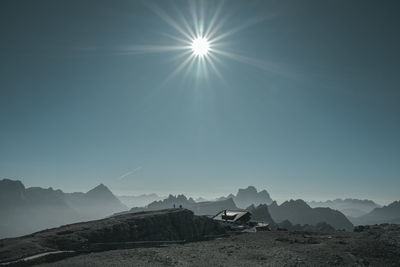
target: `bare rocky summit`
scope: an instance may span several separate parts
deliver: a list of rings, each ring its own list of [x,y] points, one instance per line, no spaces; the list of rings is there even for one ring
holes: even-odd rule
[[[92,221],[67,225],[57,228],[42,231],[22,237],[5,239],[0,240],[0,263],[8,262],[17,260],[42,253],[47,253],[57,251],[73,251],[79,253],[85,253],[95,251],[121,248],[142,243],[152,243],[172,241],[184,242],[201,240],[210,235],[224,234],[225,230],[215,221],[203,216],[194,216],[193,212],[183,209],[172,209],[166,210],[126,214],[99,220]]]

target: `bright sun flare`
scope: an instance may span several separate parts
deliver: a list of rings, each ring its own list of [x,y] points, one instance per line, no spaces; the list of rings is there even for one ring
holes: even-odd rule
[[[155,4],[149,6],[163,21],[176,31],[174,35],[166,31],[164,35],[175,41],[169,45],[140,45],[129,48],[126,51],[151,53],[162,52],[181,52],[175,56],[177,60],[184,60],[174,67],[172,72],[166,80],[168,80],[182,72],[184,73],[183,78],[192,73],[199,77],[203,77],[207,78],[210,70],[223,81],[225,80],[219,70],[218,65],[224,65],[221,59],[226,58],[264,69],[266,64],[264,62],[231,52],[226,51],[225,46],[230,44],[226,39],[237,32],[263,20],[258,19],[246,21],[233,28],[226,28],[227,20],[234,14],[228,11],[225,15],[220,12],[225,9],[222,1],[215,1],[219,4],[205,4],[209,1],[186,1],[189,3],[188,8],[188,12],[183,12],[179,9],[176,9],[176,13],[172,15],[165,12],[164,9]]]
[[[206,56],[209,51],[209,43],[207,39],[203,37],[196,37],[198,38],[194,39],[191,46],[193,54],[200,57]]]

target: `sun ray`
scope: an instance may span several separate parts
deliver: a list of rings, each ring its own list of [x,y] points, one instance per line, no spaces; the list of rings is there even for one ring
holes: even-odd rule
[[[213,49],[213,52],[217,54],[221,55],[236,61],[242,63],[258,68],[262,70],[274,73],[285,74],[285,75],[289,74],[287,72],[283,72],[281,68],[276,64],[275,63],[267,62],[263,60],[260,60],[248,57],[238,54],[225,51],[222,51],[218,49]]]
[[[205,3],[204,1],[200,1],[200,5],[199,10],[200,14],[199,23],[199,36],[203,36],[205,24]]]
[[[164,52],[183,51],[188,49],[188,47],[187,46],[177,45],[172,45],[168,46],[164,45],[136,45],[132,46],[121,46],[116,49],[120,52],[125,52],[126,54],[130,54],[151,53],[158,53]]]
[[[180,73],[183,68],[189,63],[192,58],[193,57],[195,56],[191,55],[190,56],[186,58],[187,59],[183,61],[166,79],[166,82],[175,77],[176,75]]]
[[[181,11],[177,6],[175,2],[173,2],[174,8],[176,11],[180,20],[182,21],[184,26],[189,34],[191,38],[188,40],[196,38],[196,36],[195,31],[194,33],[192,26],[191,28],[186,18]]]
[[[213,42],[217,42],[222,39],[226,38],[234,34],[251,26],[255,24],[259,23],[264,19],[262,18],[256,18],[251,20],[250,20],[237,27],[223,33],[211,39],[210,40],[211,44]]]
[[[224,3],[224,1],[220,1],[214,13],[212,18],[211,18],[210,22],[207,27],[206,31],[204,33],[204,37],[208,39],[209,39],[209,34],[210,32],[217,20],[221,10]]]
[[[226,85],[226,81],[223,77],[223,76],[216,66],[215,67],[214,58],[216,58],[212,55],[209,55],[209,58],[208,62],[211,67],[216,74],[219,79]]]
[[[180,38],[180,37],[175,36],[170,34],[164,33],[164,35],[171,39],[172,39],[181,43],[183,43],[187,45],[187,47],[190,47],[192,43],[192,40],[196,38],[194,38],[189,40]]]
[[[195,36],[198,37],[199,35],[199,23],[197,13],[196,5],[194,0],[192,0],[188,3],[190,3],[190,10],[192,17],[194,25],[195,32]]]
[[[183,77],[185,79],[193,69],[194,67],[195,61],[196,63],[196,58],[194,57],[190,57],[191,59],[189,63],[188,67],[187,67]]]
[[[208,35],[206,37],[209,39],[213,39],[222,28],[226,25],[229,20],[234,14],[235,13],[231,11],[226,13],[225,14],[225,15],[218,20],[217,18],[217,21],[213,27],[213,29],[209,31]]]
[[[191,38],[190,34],[183,29],[180,25],[163,10],[156,5],[154,4],[149,4],[148,2],[149,7],[162,19],[168,24],[182,34],[188,39],[190,40]]]

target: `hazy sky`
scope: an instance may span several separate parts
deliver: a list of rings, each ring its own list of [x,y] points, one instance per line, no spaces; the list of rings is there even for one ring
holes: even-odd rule
[[[273,198],[282,199],[288,198],[323,199],[339,197],[371,198],[383,202],[399,199],[400,177],[400,51],[400,1],[318,1],[226,1],[217,17],[216,24],[223,23],[217,34],[232,33],[221,40],[221,49],[232,56],[219,56],[215,63],[216,71],[206,62],[207,74],[195,67],[171,75],[187,57],[180,51],[161,51],[163,47],[175,46],[179,41],[169,36],[185,37],[166,21],[166,13],[183,28],[182,13],[191,28],[197,23],[192,19],[191,7],[195,6],[198,14],[205,13],[205,24],[209,23],[218,6],[219,2],[194,2],[193,6],[184,1],[109,1],[0,1],[0,177],[22,180],[25,185],[60,188],[66,191],[85,191],[102,182],[116,193],[185,193],[209,197],[236,192],[237,188],[249,185],[267,189]]]

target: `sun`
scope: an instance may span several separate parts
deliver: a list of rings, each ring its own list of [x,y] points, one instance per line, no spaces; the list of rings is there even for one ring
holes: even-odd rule
[[[209,41],[206,38],[202,37],[196,37],[192,42],[191,46],[192,52],[195,56],[202,57],[206,56],[208,54],[210,47]]]
[[[225,83],[226,82],[218,67],[226,65],[222,59],[225,58],[264,69],[270,69],[269,65],[265,62],[238,54],[232,50],[230,39],[232,35],[247,28],[256,23],[262,22],[265,17],[257,17],[242,22],[235,27],[231,28],[226,26],[231,24],[229,20],[235,13],[227,10],[224,5],[224,1],[188,1],[188,6],[181,9],[175,8],[174,14],[168,14],[165,8],[161,7],[154,3],[147,5],[151,10],[168,25],[172,28],[162,32],[164,37],[168,37],[168,44],[142,45],[137,45],[120,48],[122,52],[143,53],[173,52],[178,54],[174,57],[178,64],[172,68],[172,73],[166,78],[166,82],[179,74],[183,73],[182,79],[186,79],[189,74],[195,74],[196,78],[200,77],[208,79],[210,71]],[[175,33],[169,31],[174,29]]]

